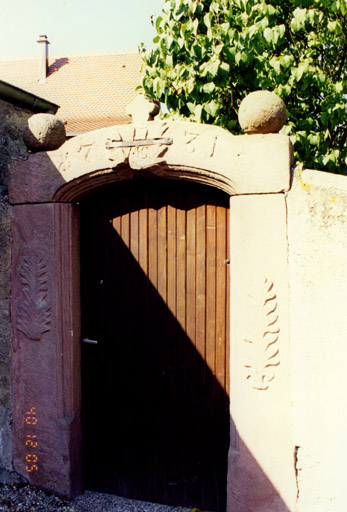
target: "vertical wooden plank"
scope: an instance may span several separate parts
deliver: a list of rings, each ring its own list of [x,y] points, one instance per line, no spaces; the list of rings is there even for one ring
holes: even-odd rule
[[[158,291],[164,302],[166,302],[167,296],[167,211],[166,206],[162,206],[158,211],[157,219],[158,231]]]
[[[205,205],[199,205],[196,210],[196,314],[195,318],[196,326],[196,349],[203,359],[205,359],[205,346],[206,302],[206,241],[205,237],[206,227],[206,209]]]
[[[123,241],[128,248],[130,247],[130,217],[129,213],[126,211],[122,214],[121,219],[121,237]]]
[[[228,400],[230,396],[230,335],[230,321],[231,323],[230,314],[230,269],[231,267],[230,260],[232,256],[230,250],[230,196],[229,201],[228,207],[226,213],[226,247],[228,264],[226,266],[226,310],[225,314],[226,342],[226,356],[225,354],[226,362],[226,389]]]
[[[206,412],[206,387],[208,387],[209,377],[209,373],[205,363],[206,351],[206,253],[206,207],[204,203],[200,204],[201,196],[199,193],[199,204],[196,210],[196,313],[195,317],[196,325],[196,363],[197,367],[196,386],[196,408],[198,417],[201,418],[203,425],[199,434],[199,443],[201,443],[201,436],[208,435],[209,426],[205,420],[209,418]],[[207,484],[206,475],[201,476],[202,481],[199,486],[200,502],[205,503],[206,493],[208,492],[206,488]]]
[[[196,342],[196,248],[196,196],[195,192],[196,188],[191,186],[187,195],[186,200],[187,209],[186,214],[186,330],[187,340],[185,344],[185,351],[184,360],[187,361],[186,368],[184,394],[191,393],[190,414],[190,418],[198,418],[198,403],[201,390],[200,386],[198,385],[200,374],[199,356],[196,352],[195,344]],[[188,474],[195,474],[196,457],[187,457],[186,464]],[[189,496],[192,503],[197,502],[197,498],[195,490]]]
[[[228,210],[219,205],[216,208],[216,267],[217,271],[216,276],[216,379],[222,389],[226,390],[226,346],[227,342],[226,323],[226,286],[227,260],[228,256],[227,249],[227,218]]]
[[[139,333],[138,337],[143,339],[138,339],[137,341],[139,349],[138,353],[141,358],[141,354],[145,361],[148,354],[155,350],[155,346],[153,346],[153,339],[150,332],[150,324],[148,315],[149,305],[149,295],[148,295],[150,283],[148,281],[148,229],[147,218],[148,214],[147,207],[147,189],[143,190],[139,185],[136,190],[136,197],[139,208],[137,220],[138,222],[138,261],[139,265],[138,274],[142,284],[140,290],[138,290],[143,296],[139,297],[140,311],[137,312],[137,316],[140,321],[138,332]],[[136,293],[136,288],[137,284],[134,284],[134,293]]]
[[[160,353],[159,357],[160,365],[164,374],[162,382],[162,396],[165,401],[168,395],[167,348],[167,318],[168,314],[167,307],[165,306],[167,298],[167,211],[165,201],[159,203],[158,198],[158,186],[153,189],[153,201],[154,205],[158,204],[156,219],[157,232],[155,236],[157,237],[157,254],[156,258],[157,264],[157,293],[153,297],[153,306],[156,312],[153,316],[153,309],[152,312],[152,317],[157,316],[154,323],[154,329],[157,345],[160,349]],[[162,495],[165,500],[167,499],[167,488],[166,484],[167,478],[167,464],[162,470],[161,480],[158,484],[162,490]],[[163,425],[167,420],[165,408],[162,413]],[[155,258],[154,249],[153,247],[153,258]]]
[[[156,289],[158,289],[158,215],[157,211],[153,206],[153,197],[151,191],[149,191],[149,195],[148,220],[148,277],[152,285]]]
[[[119,236],[121,236],[121,217],[122,216],[118,215],[112,219],[111,220],[112,225],[114,229]]]
[[[207,384],[205,392],[205,405],[207,424],[210,431],[211,439],[215,447],[218,443],[216,438],[217,432],[215,427],[216,421],[215,411],[218,392],[218,386],[216,386],[215,373],[215,332],[216,298],[215,294],[216,290],[216,215],[215,206],[213,203],[213,196],[209,190],[207,193],[208,198],[206,208],[206,308],[206,350],[205,361],[207,376]],[[215,497],[216,489],[213,480],[217,481],[216,475],[219,455],[219,451],[215,450],[215,455],[211,454],[210,457],[211,472],[210,477],[206,479],[204,488],[205,498],[208,502],[213,497]]]
[[[208,204],[206,207],[206,261],[207,265],[206,280],[206,363],[210,371],[215,375],[215,348],[216,320],[216,207],[212,204]]]
[[[176,256],[177,280],[176,284],[177,288],[176,297],[177,295],[176,303],[177,301],[176,310],[176,318],[181,327],[185,332],[186,328],[186,211],[182,208],[178,207],[176,211],[177,219],[177,227],[176,242],[177,252]]]
[[[131,211],[130,216],[130,250],[132,254],[136,261],[139,261],[139,211],[135,210],[136,211]]]
[[[195,346],[196,342],[196,324],[195,320],[196,296],[196,208],[195,195],[191,194],[190,201],[190,207],[187,211],[187,221],[186,235],[187,239],[186,243],[187,247],[186,249],[187,253],[187,273],[186,282],[187,290],[186,297],[187,295],[186,304],[186,333],[191,343]]]
[[[167,288],[167,305],[172,315],[176,316],[176,280],[177,276],[176,271],[177,254],[176,239],[176,209],[170,204],[168,204],[167,209],[167,253],[168,265]]]
[[[123,206],[123,212],[121,218],[121,240],[125,243],[120,246],[121,260],[121,264],[119,270],[119,279],[121,284],[122,294],[122,301],[120,304],[120,310],[125,316],[131,307],[131,288],[129,285],[131,282],[131,270],[129,254],[130,244],[130,234],[131,230],[130,217],[130,202],[129,197],[123,190],[123,196],[120,189],[117,194],[117,198]],[[132,330],[132,323],[122,320],[119,335],[122,341],[122,345],[131,336]]]
[[[192,348],[189,341],[186,336],[186,210],[189,203],[189,197],[180,193],[181,192],[176,183],[175,190],[176,222],[176,275],[176,321],[175,321],[177,333],[175,343],[175,349],[177,365],[176,376],[176,389],[178,394],[182,397],[191,392],[192,384],[192,376],[191,372],[192,364]],[[192,462],[184,455],[178,463],[178,468],[181,472],[181,475],[188,475],[192,474],[190,467]],[[182,501],[187,503],[187,487],[183,487],[180,492]],[[177,416],[186,416],[186,407],[181,403]],[[183,438],[180,444],[184,444]]]
[[[109,205],[110,205],[108,218],[111,223],[113,229],[113,233],[109,233],[110,244],[113,248],[109,251],[112,255],[113,260],[109,264],[99,265],[103,274],[101,288],[103,295],[108,294],[110,303],[107,307],[108,312],[107,317],[107,329],[110,329],[110,325],[112,322],[113,311],[115,307],[119,308],[119,301],[122,294],[121,290],[122,284],[121,274],[118,269],[122,267],[122,250],[123,242],[121,236],[122,231],[121,212],[121,205],[117,202],[117,206],[112,208],[112,202],[108,200]],[[100,243],[98,250],[102,249],[102,244]]]
[[[108,202],[103,203],[105,204],[100,205],[99,203],[100,214],[103,220],[100,224],[100,237],[109,239],[109,233],[112,228],[112,216]],[[105,256],[106,264],[108,268],[113,264],[113,251],[109,251]]]
[[[158,390],[156,398],[161,404],[161,397],[164,392],[163,386],[163,382],[158,381],[158,374],[162,374],[163,358],[159,345],[161,339],[162,325],[162,315],[159,310],[161,300],[157,293],[158,283],[158,216],[156,207],[157,203],[157,194],[155,184],[151,182],[151,187],[147,187],[147,205],[148,209],[147,218],[148,247],[147,245],[148,257],[148,264],[147,262],[148,276],[147,311],[146,316],[148,320],[148,345],[147,350],[154,355],[157,361],[157,367],[155,373],[156,379],[155,386]],[[163,494],[162,490],[164,486],[164,469],[160,460],[158,452],[161,448],[160,444],[152,452],[152,469],[149,473],[149,487],[148,491],[149,495],[157,496]],[[155,418],[154,421],[159,421]]]
[[[146,197],[145,200],[142,207],[139,211],[139,257],[138,261],[141,268],[146,275],[148,274],[148,213]],[[147,193],[143,192],[143,195]]]
[[[171,205],[172,190],[168,190],[167,195],[168,199],[167,212],[167,267],[168,271],[167,278],[167,335],[166,333],[167,345],[166,353],[167,361],[167,369],[168,375],[167,379],[168,387],[168,399],[171,406],[171,412],[166,406],[166,420],[168,424],[172,420],[172,432],[174,435],[172,441],[175,447],[176,457],[170,457],[167,470],[170,478],[173,482],[177,480],[178,466],[177,468],[178,451],[177,440],[175,437],[177,425],[177,421],[176,417],[178,412],[177,408],[178,404],[176,398],[178,392],[177,387],[177,348],[176,344],[177,324],[175,320],[176,310],[176,256],[176,209]],[[170,499],[177,500],[175,484],[170,491]]]

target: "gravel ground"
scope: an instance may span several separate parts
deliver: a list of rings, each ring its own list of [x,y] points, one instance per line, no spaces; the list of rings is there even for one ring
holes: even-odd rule
[[[70,502],[53,494],[42,491],[28,485],[18,484],[0,484],[0,512],[201,512],[196,509],[169,506],[137,501],[123,498],[112,495],[87,491]]]

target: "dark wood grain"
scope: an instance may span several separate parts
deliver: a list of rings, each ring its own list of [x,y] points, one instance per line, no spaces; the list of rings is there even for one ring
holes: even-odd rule
[[[220,191],[191,183],[136,178],[130,182],[122,182],[81,202],[82,286],[83,336],[98,340],[98,345],[83,345],[82,359],[84,466],[84,484],[86,488],[119,494],[131,498],[225,512],[227,457],[229,442],[228,384],[227,375],[229,349],[227,288],[228,230],[228,197]]]

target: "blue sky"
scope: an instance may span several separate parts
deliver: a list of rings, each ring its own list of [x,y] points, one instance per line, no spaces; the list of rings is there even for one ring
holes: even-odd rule
[[[38,51],[36,42],[40,34],[46,34],[50,42],[50,54],[57,55],[132,50],[136,50],[142,41],[150,47],[155,33],[150,21],[151,14],[159,15],[166,0],[6,0],[0,0],[3,4],[1,9],[0,24],[0,59],[36,56]]]

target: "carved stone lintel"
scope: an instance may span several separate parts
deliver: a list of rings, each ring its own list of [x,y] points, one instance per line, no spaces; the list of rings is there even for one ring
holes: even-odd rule
[[[248,357],[243,365],[247,370],[246,378],[249,380],[253,388],[259,390],[268,390],[271,381],[275,378],[274,368],[280,364],[278,339],[280,330],[278,325],[277,298],[274,288],[273,282],[265,277],[256,280],[248,297],[247,311],[248,317],[247,325],[248,327],[248,332],[244,339],[248,346]]]
[[[80,135],[69,140],[58,150],[30,155],[27,162],[18,161],[12,165],[9,180],[9,189],[10,199],[13,204],[78,201],[86,192],[85,188],[87,181],[93,181],[97,176],[97,185],[104,186],[111,182],[132,178],[134,171],[141,171],[165,178],[184,179],[190,177],[195,181],[217,187],[232,195],[239,194],[274,193],[288,190],[290,185],[291,149],[289,138],[281,135],[272,135],[235,136],[219,127],[188,122],[155,121],[142,124],[131,124],[106,128]],[[157,140],[163,138],[172,139],[173,143],[169,145],[162,144],[127,147],[115,143],[134,141]],[[88,189],[93,189],[94,185],[87,185]]]

